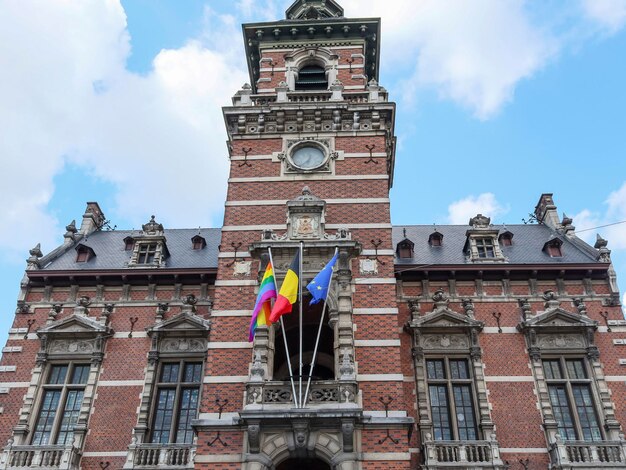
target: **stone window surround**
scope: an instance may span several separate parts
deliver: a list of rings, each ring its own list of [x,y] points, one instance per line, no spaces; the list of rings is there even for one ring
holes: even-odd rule
[[[428,383],[425,364],[428,359],[451,358],[467,358],[471,373],[475,407],[475,417],[480,437],[485,440],[495,441],[494,425],[490,415],[489,405],[482,361],[482,351],[477,338],[485,325],[471,316],[457,313],[448,308],[449,299],[441,289],[432,296],[435,303],[433,311],[424,315],[420,315],[418,302],[412,301],[410,305],[413,318],[406,327],[413,332],[413,357],[417,390],[418,424],[423,440],[432,440],[433,430],[431,411],[428,395]]]
[[[548,382],[545,377],[542,358],[564,357],[573,359],[584,358],[590,377],[592,392],[600,426],[604,428],[604,439],[612,441],[620,440],[620,425],[615,416],[615,409],[601,363],[599,350],[594,343],[598,322],[592,320],[583,313],[575,314],[560,308],[560,302],[552,291],[547,291],[544,296],[546,310],[531,317],[526,313],[526,317],[518,326],[518,330],[525,334],[533,374],[537,388],[537,394],[545,430],[549,443],[554,444],[560,438],[548,391]]]
[[[285,56],[285,81],[290,91],[296,91],[296,82],[298,75],[298,71],[303,67],[309,65],[317,65],[325,68],[329,86],[334,83],[338,76],[339,57],[329,49],[321,47],[303,47]]]
[[[17,425],[13,429],[11,440],[12,447],[28,445],[37,419],[50,366],[69,362],[90,364],[89,374],[84,389],[84,395],[78,419],[74,429],[74,442],[67,447],[82,449],[88,428],[88,422],[104,352],[106,338],[112,334],[112,330],[107,326],[87,316],[89,302],[88,298],[81,298],[71,317],[57,321],[51,321],[37,332],[41,342],[41,346],[36,358],[36,363],[33,369],[30,384],[24,399]]]

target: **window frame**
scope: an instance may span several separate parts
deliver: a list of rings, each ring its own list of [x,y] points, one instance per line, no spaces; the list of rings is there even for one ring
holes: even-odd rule
[[[32,432],[30,438],[31,445],[36,446],[45,446],[49,445],[64,446],[68,446],[73,445],[75,434],[73,429],[76,425],[80,417],[80,410],[84,403],[85,399],[85,392],[89,384],[89,377],[91,366],[90,362],[80,361],[60,361],[49,364],[45,373],[45,381],[41,386],[38,403],[37,413],[34,416]],[[41,437],[37,438],[38,433],[37,429],[44,409],[46,393],[58,391],[59,395],[50,427],[47,440],[42,440],[47,431],[42,431]],[[75,414],[74,421],[71,426],[67,431],[62,431],[63,423],[66,416],[68,397],[70,393],[77,391],[83,392],[78,408],[69,410]],[[57,367],[62,367],[66,367],[63,383],[51,383],[53,371]],[[73,383],[73,376],[77,367],[82,367],[86,369],[86,374],[84,378],[84,382]],[[60,434],[66,434],[63,442],[58,442]]]
[[[596,390],[588,362],[584,357],[563,355],[559,356],[553,355],[545,355],[541,360],[544,379],[548,389],[548,393],[551,409],[557,423],[557,428],[562,441],[601,442],[607,438],[601,422],[601,418],[602,414],[598,408],[598,400],[596,394]],[[597,439],[586,439],[584,429],[581,423],[580,409],[576,405],[574,387],[579,387],[582,386],[587,387],[592,402],[589,407],[592,409],[595,422],[599,435]],[[558,386],[564,386],[568,408],[571,417],[573,430],[575,434],[575,439],[570,439],[568,435],[563,435],[563,429],[556,418],[555,407],[550,392],[551,389]],[[568,364],[576,361],[582,363],[584,375],[584,378],[577,377],[571,378],[569,374]],[[556,378],[549,378],[546,372],[546,362],[557,362],[559,367],[560,377]]]
[[[478,259],[483,260],[497,259],[496,245],[495,241],[493,237],[485,236],[476,236],[478,237],[473,237],[473,241],[476,251]],[[489,248],[491,249],[490,255],[489,257]]]
[[[191,419],[196,419],[199,413],[202,396],[202,388],[205,364],[203,360],[199,358],[189,357],[180,358],[171,357],[160,360],[156,371],[152,397],[151,409],[149,417],[150,429],[148,436],[148,443],[156,445],[192,445],[194,438],[193,428],[190,428],[191,432],[191,440],[179,442],[178,439],[179,427],[181,419],[181,398],[185,389],[197,389],[197,403],[194,417]],[[160,394],[164,390],[174,390],[174,400],[171,408],[172,416],[169,426],[167,443],[160,439],[155,441],[156,426],[158,409]],[[162,382],[164,367],[172,364],[178,364],[178,376],[176,382]],[[199,381],[195,382],[184,382],[185,369],[187,365],[199,365],[200,369]],[[158,432],[164,432],[163,428]]]
[[[476,399],[475,379],[473,375],[472,364],[471,358],[464,356],[444,356],[430,355],[424,359],[425,378],[427,390],[427,396],[432,424],[433,434],[433,439],[438,442],[453,441],[477,441],[481,439],[481,433],[479,423],[479,405]],[[459,387],[469,387],[469,391],[471,395],[472,416],[474,437],[461,438],[456,399],[454,391]],[[437,428],[435,423],[432,400],[431,399],[431,387],[438,387],[445,386],[446,394],[446,405],[448,416],[450,435],[450,439],[440,438],[437,437]],[[467,369],[467,378],[452,378],[450,361],[464,362]],[[444,378],[431,378],[429,375],[429,362],[443,362],[443,366]]]
[[[151,265],[157,262],[158,244],[157,242],[138,243],[137,250],[137,265]]]

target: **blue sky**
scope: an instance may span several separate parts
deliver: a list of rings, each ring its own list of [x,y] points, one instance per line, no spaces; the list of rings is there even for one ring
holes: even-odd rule
[[[65,224],[82,216],[86,201],[98,201],[114,226],[134,229],[154,214],[167,227],[221,226],[228,163],[220,109],[247,79],[239,23],[282,18],[289,1],[273,0],[146,0],[22,1],[0,0],[0,96],[3,137],[0,141],[0,199],[5,203],[0,218],[0,341],[9,329],[29,248],[41,241],[44,254],[62,242]],[[437,223],[464,223],[479,211],[491,216],[495,223],[517,224],[531,212],[542,192],[553,192],[560,211],[570,215],[579,230],[626,220],[626,94],[622,88],[626,80],[626,0],[468,0],[462,3],[451,0],[343,0],[347,15],[383,17],[381,83],[398,104],[397,131],[399,140],[395,184],[392,193],[392,215],[394,224]],[[626,223],[596,230],[608,239],[622,287],[626,285]],[[596,229],[579,234],[593,241]]]

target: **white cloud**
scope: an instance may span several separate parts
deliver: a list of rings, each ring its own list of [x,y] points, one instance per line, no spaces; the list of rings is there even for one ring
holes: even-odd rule
[[[448,208],[448,220],[450,224],[456,224],[463,225],[468,224],[470,219],[480,213],[492,219],[492,223],[496,223],[496,218],[507,213],[510,210],[497,201],[494,193],[484,193],[477,196],[469,196],[453,203]]]
[[[117,207],[103,207],[109,216],[118,215],[140,224],[154,211],[167,226],[195,226],[209,224],[211,216],[222,211],[228,163],[221,109],[247,77],[232,51],[194,41],[176,50],[162,50],[155,59],[152,72],[142,76],[128,72],[125,66],[130,50],[125,13],[118,0],[84,0],[80,2],[23,0],[19,2],[0,2],[0,57],[0,121],[4,138],[0,140],[0,199],[4,202],[0,215],[0,246],[4,252],[23,254],[42,236],[44,252],[51,249],[62,230],[59,223],[46,213],[46,206],[54,191],[53,179],[68,161],[85,166],[95,174],[115,184]],[[240,32],[223,18],[213,18],[207,25],[224,44],[241,43]]]
[[[626,0],[582,0],[583,10],[588,17],[610,33],[614,33],[621,29],[626,23]]]
[[[532,24],[525,9],[525,0],[465,0],[461,2],[450,0],[396,0],[392,2],[380,2],[376,0],[344,0],[344,4],[348,12],[382,16],[385,33],[382,42],[385,55],[393,61],[413,64],[414,75],[408,83],[407,90],[409,94],[418,86],[434,87],[443,97],[448,98],[470,109],[481,119],[489,118],[499,111],[501,107],[512,99],[516,86],[521,80],[530,77],[548,61],[558,49],[555,40]]]
[[[626,181],[619,189],[609,194],[605,202],[606,210],[604,213],[593,212],[587,209],[583,210],[574,216],[574,223],[578,229],[577,234],[583,239],[593,244],[598,233],[604,238],[610,240],[609,248],[616,250],[626,250],[626,223],[616,224],[618,222],[626,221]],[[595,227],[603,227],[598,229],[588,230]]]

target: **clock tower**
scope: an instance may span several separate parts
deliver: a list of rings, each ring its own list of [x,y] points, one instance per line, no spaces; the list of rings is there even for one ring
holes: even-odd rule
[[[398,318],[389,199],[395,159],[395,103],[389,102],[386,90],[379,85],[380,18],[346,19],[343,8],[333,0],[297,1],[286,11],[286,20],[243,25],[250,81],[233,96],[232,105],[223,109],[231,164],[212,319],[211,342],[222,346],[209,350],[207,375],[231,376],[232,384],[208,383],[199,424],[199,442],[212,441],[217,434],[230,445],[213,444],[208,452],[224,453],[224,462],[233,462],[233,468],[262,469],[305,467],[349,470],[360,468],[411,468],[408,436],[414,419],[406,414],[405,393],[412,390],[403,379],[412,372],[401,356],[401,323]],[[302,296],[303,326],[298,322],[299,301],[292,314],[284,316],[284,331],[279,324],[258,328],[253,344],[244,342],[260,281],[271,251],[279,287],[294,255],[303,246],[301,280],[305,286],[338,250],[339,256],[326,308],[309,305],[310,297]],[[299,334],[301,330],[305,386],[315,354],[310,392],[304,404],[299,387]],[[215,400],[229,400],[221,415],[215,415]],[[316,349],[317,328],[322,332]]]

